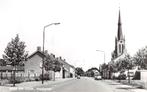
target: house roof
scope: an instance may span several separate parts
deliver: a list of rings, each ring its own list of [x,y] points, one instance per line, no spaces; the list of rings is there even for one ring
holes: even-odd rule
[[[72,67],[74,69],[76,68],[72,65],[69,66]]]
[[[65,64],[72,68],[76,68],[72,65],[71,65],[64,60],[63,61],[62,59],[58,61],[60,62],[65,65]]]
[[[40,51],[35,51],[35,52],[31,54],[28,58],[29,59],[33,57],[33,56],[37,54],[38,55],[42,58],[46,56]]]
[[[28,59],[32,58],[33,56],[37,54],[38,55],[42,58],[47,56],[44,54],[42,54],[44,53],[38,50],[36,51],[29,56]],[[64,60],[63,60],[60,58],[62,57],[58,58],[60,63],[64,64],[62,65],[67,65],[72,68],[76,68],[75,67],[69,64]],[[51,57],[56,57],[52,54],[48,55]]]

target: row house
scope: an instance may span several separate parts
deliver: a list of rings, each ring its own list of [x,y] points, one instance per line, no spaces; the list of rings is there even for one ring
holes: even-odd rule
[[[43,57],[44,59],[46,55],[44,55],[49,53],[46,51],[45,50],[45,54],[42,53],[41,48],[42,47],[37,47],[37,50],[29,56],[27,61],[25,63],[25,68],[24,66],[25,72],[25,76],[29,76],[30,78],[35,77],[37,77],[42,74],[42,66],[41,68],[42,64]],[[65,78],[74,77],[75,75],[75,71],[74,73],[75,69],[74,71],[75,68],[71,65],[66,62],[64,58],[63,60],[60,56],[59,58],[57,58],[60,63],[62,64],[60,72],[56,72],[55,74],[55,78]],[[51,76],[49,77],[53,78],[54,75],[52,71],[49,71],[49,72]],[[50,54],[50,56],[56,57],[55,56],[55,55]],[[44,72],[48,72],[46,71],[44,70]]]

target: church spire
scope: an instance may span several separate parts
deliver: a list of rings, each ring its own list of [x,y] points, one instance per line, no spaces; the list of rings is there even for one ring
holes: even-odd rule
[[[117,36],[118,40],[122,40],[123,38],[122,29],[121,24],[121,20],[120,9],[119,11],[118,24],[118,32]]]

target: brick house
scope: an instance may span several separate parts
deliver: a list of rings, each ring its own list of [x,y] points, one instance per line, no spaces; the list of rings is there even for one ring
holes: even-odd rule
[[[42,70],[41,65],[42,65],[42,61],[45,56],[42,52],[41,49],[41,47],[37,47],[37,50],[29,56],[27,61],[25,63],[25,68],[24,66],[25,72],[25,76],[27,76],[31,78],[33,77],[37,77],[42,74]],[[61,68],[60,72],[56,72],[55,75],[55,78],[69,78],[71,74],[70,71],[71,70],[73,69],[73,70],[74,71],[74,70],[73,66],[72,68],[71,65],[66,62],[65,63],[65,59],[63,60],[62,60],[61,56],[60,58],[57,58],[59,62],[61,62],[62,65]],[[54,74],[52,71],[47,71],[50,73],[51,77],[52,78],[53,78],[53,74]],[[47,50],[46,52],[45,50],[45,54],[48,54]],[[71,73],[73,73],[72,75],[74,76],[74,72],[73,72]],[[46,71],[44,70],[44,72],[48,72]],[[52,54],[49,55],[52,56]],[[54,55],[53,57],[55,57]]]
[[[40,75],[41,73],[42,75],[41,63],[42,65],[42,60],[45,56],[41,51],[41,47],[37,47],[37,50],[29,56],[27,61],[25,63],[25,69],[24,67],[25,71],[25,76],[31,77],[35,77]]]

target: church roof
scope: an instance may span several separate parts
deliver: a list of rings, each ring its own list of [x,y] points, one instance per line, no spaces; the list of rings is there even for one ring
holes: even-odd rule
[[[122,40],[123,38],[123,36],[121,24],[121,18],[120,9],[119,11],[118,24],[118,31],[117,38],[118,40]]]

